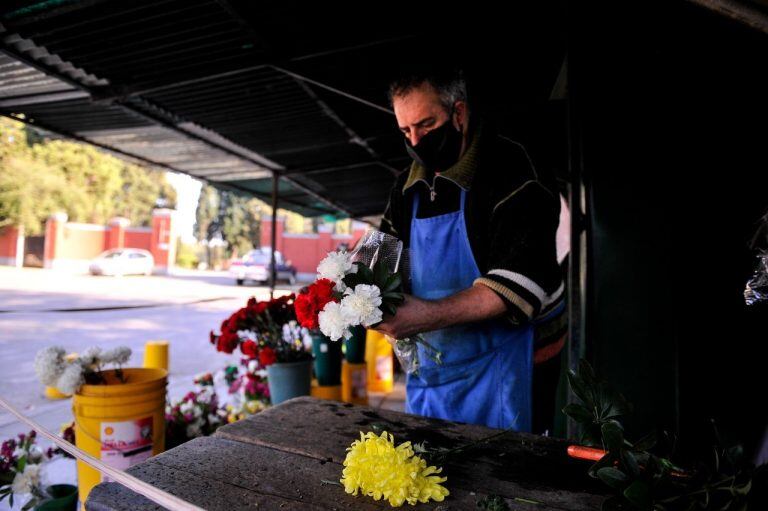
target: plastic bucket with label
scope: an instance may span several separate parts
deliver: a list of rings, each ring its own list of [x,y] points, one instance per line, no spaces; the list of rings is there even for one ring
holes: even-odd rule
[[[384,335],[374,330],[368,330],[366,340],[366,361],[368,372],[367,384],[369,392],[378,392],[387,393],[392,392],[394,379],[393,360],[393,348]]]
[[[122,370],[124,383],[119,380],[114,370],[102,371],[107,384],[83,385],[73,397],[73,411],[75,418],[76,446],[109,465],[123,470],[164,451],[165,443],[165,412],[167,371],[157,368],[128,368]],[[77,461],[79,497],[81,502],[85,502],[91,489],[103,480],[100,473],[81,461]]]

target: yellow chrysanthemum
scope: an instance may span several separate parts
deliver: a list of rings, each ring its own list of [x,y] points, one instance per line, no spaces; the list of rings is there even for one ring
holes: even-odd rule
[[[414,453],[410,442],[405,442],[395,447],[393,436],[385,431],[379,437],[374,432],[361,433],[361,439],[356,441],[347,449],[348,453],[344,462],[343,476],[340,482],[344,485],[346,492],[355,495],[359,493],[372,497],[376,500],[385,499],[394,507],[400,507],[405,501],[414,506],[417,502],[426,503],[431,499],[442,502],[449,492],[442,484],[448,479],[434,474],[440,474],[443,469],[427,465],[426,461]]]

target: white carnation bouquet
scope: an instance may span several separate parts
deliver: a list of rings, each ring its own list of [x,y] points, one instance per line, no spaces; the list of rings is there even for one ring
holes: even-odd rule
[[[351,328],[357,326],[374,327],[383,320],[384,313],[394,316],[399,306],[403,304],[407,270],[407,258],[400,240],[384,233],[372,230],[365,234],[353,252],[338,251],[329,253],[318,265],[318,280],[300,292],[295,301],[297,317],[301,325],[308,328],[318,328],[333,341],[352,336]],[[409,338],[396,340],[393,349],[406,373],[417,373],[420,366],[417,346],[421,344],[430,358],[436,363],[441,364],[441,353],[426,342],[422,336],[418,335]]]
[[[106,383],[101,371],[105,365],[111,364],[115,365],[115,375],[120,381],[124,380],[121,366],[128,362],[131,355],[131,348],[121,346],[108,350],[103,350],[98,347],[91,347],[85,350],[80,356],[75,355],[67,356],[65,348],[58,346],[41,349],[36,355],[34,363],[34,369],[39,379],[44,385],[57,388],[62,393],[68,395],[76,393],[83,384],[101,384]]]

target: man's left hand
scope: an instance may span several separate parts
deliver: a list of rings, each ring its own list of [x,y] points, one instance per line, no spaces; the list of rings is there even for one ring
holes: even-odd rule
[[[420,299],[410,295],[405,295],[405,300],[403,304],[397,308],[395,316],[385,315],[383,321],[374,327],[376,330],[394,339],[404,339],[419,333],[425,332],[439,328],[439,315],[440,311],[436,302]]]

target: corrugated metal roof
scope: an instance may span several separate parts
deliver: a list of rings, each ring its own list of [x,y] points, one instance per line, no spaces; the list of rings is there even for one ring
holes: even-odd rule
[[[420,15],[414,7],[410,23],[392,23],[382,18],[361,16],[359,22],[347,21],[348,7],[341,5],[262,4],[243,0],[160,0],[137,2],[99,0],[5,1],[0,9],[0,114],[23,114],[27,122],[154,164],[208,180],[214,184],[268,198],[273,171],[281,175],[281,205],[304,214],[364,217],[382,213],[395,175],[408,162],[385,97],[386,82],[399,66],[399,58],[432,37],[417,27]],[[509,83],[509,93],[536,91],[545,102],[562,58],[563,43],[548,42],[546,70]]]

